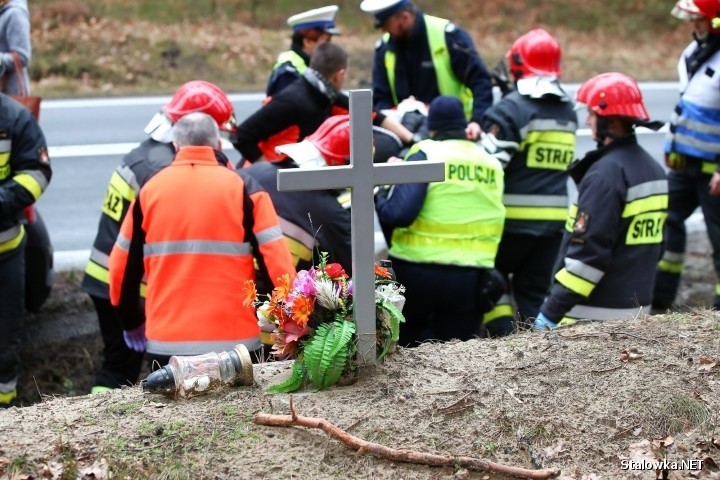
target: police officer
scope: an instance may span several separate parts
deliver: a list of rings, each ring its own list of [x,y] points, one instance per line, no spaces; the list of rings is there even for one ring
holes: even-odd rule
[[[279,92],[301,76],[309,64],[311,55],[318,46],[332,40],[332,36],[341,34],[334,23],[339,7],[333,5],[307,11],[289,17],[287,22],[293,31],[290,50],[283,52],[279,55],[275,64],[266,89],[266,95],[271,96]]]
[[[229,167],[216,153],[220,140],[216,120],[202,112],[193,112],[182,117],[173,127],[173,142],[178,151],[171,164],[152,177],[138,193],[122,223],[120,233],[110,255],[110,300],[118,309],[124,328],[123,334],[128,346],[137,351],[147,350],[147,358],[155,368],[165,364],[171,355],[193,355],[231,350],[236,344],[244,344],[251,352],[260,349],[259,329],[253,308],[243,306],[243,298],[238,292],[244,282],[255,279],[253,261],[265,267],[274,284],[278,285],[282,276],[294,272],[290,253],[279,226],[277,216],[267,193],[250,177]],[[138,310],[139,286],[147,276],[146,316]]]
[[[397,185],[392,187],[388,197],[375,199],[378,217],[384,229],[394,228],[389,254],[398,280],[406,287],[405,323],[400,333],[400,344],[409,347],[428,340],[468,339],[480,334],[484,301],[478,294],[494,261],[502,233],[505,214],[502,198],[504,173],[500,163],[472,141],[467,140],[465,132],[466,123],[462,103],[453,96],[439,96],[431,102],[428,118],[431,139],[419,142],[409,149],[406,161],[440,160],[446,163],[446,180],[438,183]]]
[[[96,310],[104,345],[104,361],[97,374],[91,392],[98,393],[136,382],[142,365],[143,353],[128,348],[123,339],[122,326],[109,299],[108,273],[110,253],[130,204],[135,198],[140,188],[159,171],[171,163],[176,151],[172,144],[172,127],[185,114],[196,111],[208,113],[216,122],[221,130],[229,133],[235,129],[234,110],[232,104],[223,91],[214,84],[203,81],[191,81],[180,86],[168,104],[152,118],[145,130],[149,137],[125,156],[111,177],[103,204],[97,233],[82,282],[82,288],[90,295]],[[145,288],[143,284],[141,293],[144,297]]]
[[[670,197],[668,218],[665,227],[665,251],[658,265],[653,302],[654,308],[664,311],[671,307],[675,299],[681,278],[686,241],[685,221],[699,205],[702,210],[713,251],[713,261],[716,273],[720,276],[720,163],[720,115],[720,30],[718,26],[720,12],[720,2],[716,0],[679,0],[672,11],[673,16],[692,22],[694,39],[681,55],[678,67],[681,94],[665,144],[665,162],[670,169],[668,176]],[[714,308],[720,309],[720,282],[715,287]]]
[[[585,82],[578,91],[577,101],[588,108],[587,123],[599,147],[570,167],[569,174],[577,185],[578,197],[571,205],[557,266],[554,284],[534,322],[537,329],[553,328],[560,322],[571,322],[576,319],[605,320],[633,318],[641,313],[649,313],[652,297],[652,281],[662,245],[662,227],[667,215],[668,185],[662,168],[638,143],[633,129],[637,124],[658,130],[660,122],[650,122],[637,81],[621,73],[612,72],[598,75]]]
[[[9,407],[17,396],[17,379],[19,367],[18,350],[22,335],[23,318],[25,313],[25,263],[24,254],[27,241],[25,229],[22,223],[25,208],[34,204],[47,188],[52,175],[44,134],[28,109],[5,94],[0,94],[0,158],[0,286],[0,372],[0,407]]]
[[[496,260],[496,266],[507,278],[521,324],[537,313],[552,282],[552,271],[561,243],[568,204],[567,191],[567,168],[574,156],[575,138],[577,119],[573,104],[559,82],[561,71],[561,49],[558,41],[543,29],[535,29],[519,37],[507,54],[507,65],[515,86],[497,103],[488,109],[482,119],[483,135],[483,146],[505,165],[505,190],[503,201],[506,208],[506,221],[502,239]],[[493,310],[484,316],[485,327],[492,336],[512,333],[514,312],[510,295],[504,295]]]
[[[412,96],[426,104],[439,95],[453,95],[464,103],[468,138],[477,139],[480,133],[480,120],[484,112],[492,103],[492,88],[489,74],[468,33],[450,21],[425,14],[409,0],[363,0],[360,9],[375,16],[375,26],[384,32],[384,36],[377,42],[373,65],[373,97],[375,106],[381,109],[389,109]]]

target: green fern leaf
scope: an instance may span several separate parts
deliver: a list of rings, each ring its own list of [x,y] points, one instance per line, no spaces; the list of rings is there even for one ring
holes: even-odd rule
[[[268,387],[266,391],[271,394],[286,393],[294,392],[302,387],[305,381],[305,370],[302,358],[297,358],[293,365],[291,376],[283,382]]]
[[[306,346],[304,351],[309,380],[319,388],[326,388],[335,384],[344,370],[348,355],[348,346],[355,331],[355,323],[339,320],[331,324],[325,324],[318,328],[313,336]]]

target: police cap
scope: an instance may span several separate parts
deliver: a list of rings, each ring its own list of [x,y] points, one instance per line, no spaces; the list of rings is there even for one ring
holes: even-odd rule
[[[363,0],[360,6],[361,10],[368,13],[374,14],[375,18],[374,28],[379,28],[394,14],[410,3],[410,0]]]
[[[340,7],[332,5],[311,10],[294,15],[288,18],[287,24],[295,31],[318,28],[331,35],[339,35],[340,31],[335,26],[335,18]]]

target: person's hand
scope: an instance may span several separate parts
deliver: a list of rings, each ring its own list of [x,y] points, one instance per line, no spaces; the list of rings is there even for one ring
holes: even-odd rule
[[[125,343],[130,349],[139,352],[145,352],[147,344],[147,340],[145,334],[145,323],[136,328],[131,330],[124,330],[123,335]]]
[[[480,126],[477,122],[470,122],[467,126],[465,130],[467,139],[469,140],[476,141],[479,139],[482,132],[482,128]]]
[[[388,158],[387,163],[397,163],[404,162],[404,160],[403,159],[396,156],[392,156]]]
[[[665,153],[665,163],[667,167],[674,170],[681,169],[685,168],[686,163],[684,155],[675,152]]]
[[[717,172],[714,172],[709,183],[709,191],[710,195],[717,196],[715,195],[720,195],[720,172],[716,171]]]
[[[534,327],[535,330],[549,330],[553,329],[557,327],[557,323],[552,321],[545,316],[542,312],[539,312],[535,318]]]

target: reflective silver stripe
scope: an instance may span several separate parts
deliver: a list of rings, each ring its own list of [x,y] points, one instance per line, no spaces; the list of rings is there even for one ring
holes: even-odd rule
[[[627,192],[626,201],[628,203],[634,200],[660,194],[668,194],[668,181],[663,179],[664,180],[657,180],[643,183],[629,188]]]
[[[140,187],[135,174],[129,166],[125,165],[120,165],[116,170],[120,177],[133,188],[136,192],[140,190]]]
[[[577,305],[564,316],[576,319],[583,319],[600,321],[611,320],[630,320],[642,315],[650,314],[650,305],[639,307],[622,309],[595,307],[589,306]]]
[[[25,174],[33,178],[40,186],[42,191],[45,190],[49,183],[46,177],[43,173],[38,170],[24,170],[20,171],[16,171],[15,175]]]
[[[17,377],[8,382],[2,383],[0,383],[0,393],[8,393],[13,391],[16,390],[17,384]]]
[[[161,355],[199,355],[212,352],[218,353],[232,350],[238,344],[242,344],[246,346],[249,351],[257,350],[261,347],[260,336],[243,339],[212,341],[176,341],[178,342],[152,340],[148,339],[147,346],[147,352],[152,354]]]
[[[528,133],[531,131],[557,131],[575,133],[577,129],[577,122],[559,122],[554,119],[536,119],[530,121],[525,127],[520,130],[521,138],[526,138]]]
[[[90,259],[93,262],[106,268],[109,268],[109,255],[106,254],[93,247],[91,250]]]
[[[0,152],[8,152],[11,150],[12,146],[12,141],[8,139],[4,140],[0,140]]]
[[[720,143],[702,141],[684,134],[678,133],[675,136],[676,142],[691,146],[699,149],[704,151],[713,153],[720,154]]]
[[[243,242],[217,241],[207,240],[185,240],[181,241],[155,242],[145,244],[143,250],[145,256],[157,256],[177,254],[205,254],[235,256],[246,255],[251,254],[251,248],[249,243]]]
[[[119,234],[116,240],[116,245],[121,249],[127,251],[129,250],[131,243],[130,239],[129,239],[125,237],[121,234]]]
[[[19,224],[1,232],[0,233],[0,244],[11,240],[17,237],[20,233],[22,226]]]
[[[259,245],[264,245],[262,244],[268,243],[277,239],[282,238],[283,234],[282,230],[280,226],[274,226],[261,231],[256,233],[256,237]]]
[[[313,236],[297,225],[279,216],[279,222],[283,233],[288,236],[296,240],[312,251],[314,247],[315,243]]]
[[[680,252],[674,252],[666,251],[663,255],[662,259],[669,262],[676,263],[683,263],[684,261],[684,253]]]
[[[510,194],[505,194],[503,197],[503,204],[507,206],[526,206],[549,207],[568,207],[568,196],[548,195],[532,195]]]
[[[566,270],[574,275],[593,283],[596,284],[601,280],[604,275],[604,272],[596,268],[586,264],[578,260],[566,257],[564,260],[566,268]]]
[[[691,119],[687,117],[678,117],[677,123],[687,127],[691,130],[695,132],[710,134],[715,135],[720,135],[720,126],[705,123],[696,121]]]
[[[511,299],[509,295],[508,294],[504,294],[496,301],[496,306],[501,305],[510,305],[511,303]]]

